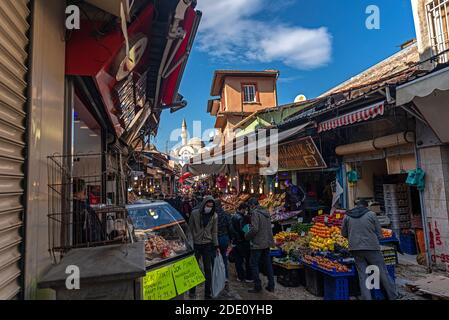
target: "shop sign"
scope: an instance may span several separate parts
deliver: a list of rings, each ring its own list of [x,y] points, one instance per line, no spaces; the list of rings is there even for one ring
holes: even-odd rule
[[[196,257],[192,256],[165,267],[147,272],[143,282],[144,296],[144,300],[169,300],[174,298],[203,283],[205,280],[204,276],[200,269]]]
[[[169,300],[177,296],[176,291],[175,285],[173,281],[172,270],[172,266],[168,266],[153,271],[149,271],[146,275],[143,282],[144,294],[144,300]]]
[[[173,276],[178,294],[182,294],[204,282],[205,280],[204,276],[200,269],[197,261],[195,257],[192,256],[188,258],[175,263],[172,268],[173,272]]]
[[[302,139],[298,140],[279,146],[278,159],[280,169],[306,170],[315,169],[322,169],[327,167],[327,166],[313,140],[310,136]]]

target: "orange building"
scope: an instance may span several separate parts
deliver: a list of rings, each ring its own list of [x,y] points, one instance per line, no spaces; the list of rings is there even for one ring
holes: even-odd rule
[[[211,91],[211,96],[218,97],[208,101],[207,112],[216,117],[215,128],[221,131],[225,137],[223,142],[226,142],[226,138],[232,132],[234,127],[245,118],[257,111],[277,106],[277,80],[279,76],[279,71],[275,70],[257,71],[245,71],[217,70],[214,74]]]

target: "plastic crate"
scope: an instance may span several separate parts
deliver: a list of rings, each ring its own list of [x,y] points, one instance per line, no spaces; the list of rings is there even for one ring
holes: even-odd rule
[[[277,249],[273,250],[270,250],[270,256],[273,257],[282,257],[283,255],[283,253],[281,249]]]
[[[296,269],[285,269],[281,267],[278,270],[277,282],[283,286],[286,287],[295,287],[304,286],[306,285],[304,268]]]
[[[324,300],[349,300],[349,277],[338,277],[324,276]]]
[[[407,254],[411,255],[415,255],[418,253],[414,234],[403,234],[401,235],[400,236],[400,246],[402,251]]]
[[[392,205],[388,206],[386,204],[385,209],[385,211],[387,215],[394,215],[409,214],[410,212],[410,210],[408,206],[403,207],[393,206]]]
[[[312,294],[318,297],[324,297],[324,277],[322,273],[307,266],[304,267],[305,276],[306,290]]]
[[[375,289],[371,290],[372,298],[374,300],[384,300],[386,299],[384,294],[383,293],[382,288],[380,289]],[[396,281],[395,266],[393,265],[387,265],[386,268],[387,266],[388,273],[393,282],[395,283]]]

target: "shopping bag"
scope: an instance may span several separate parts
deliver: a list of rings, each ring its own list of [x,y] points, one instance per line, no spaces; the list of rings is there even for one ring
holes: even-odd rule
[[[221,254],[218,254],[214,262],[212,278],[212,297],[215,298],[220,294],[225,287],[226,276],[225,271],[225,266]]]

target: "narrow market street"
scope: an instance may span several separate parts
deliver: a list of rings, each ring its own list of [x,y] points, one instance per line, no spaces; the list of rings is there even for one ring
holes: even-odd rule
[[[190,316],[184,310],[200,312],[207,318],[207,309],[185,309],[183,299],[195,307],[213,299],[231,305],[241,301],[268,301],[281,305],[284,300],[342,301],[449,300],[449,0],[354,1],[344,6],[341,0],[305,0],[0,0],[0,300],[78,300],[147,301],[148,317],[159,300],[181,309],[175,316]],[[242,304],[251,315],[269,314],[271,303]]]
[[[307,291],[303,286],[291,288],[285,287],[276,282],[276,289],[275,293],[271,293],[265,290],[258,294],[248,293],[248,290],[253,289],[253,284],[249,283],[242,283],[237,280],[234,264],[230,264],[230,278],[225,290],[215,299],[225,301],[239,300],[241,301],[252,300],[323,300]],[[431,300],[431,297],[411,292],[407,287],[408,284],[421,279],[425,279],[427,275],[426,268],[417,264],[414,256],[399,256],[399,263],[397,266],[397,277],[396,282],[399,291],[402,296],[399,300]],[[200,286],[197,295],[197,299],[202,296],[204,290],[204,286]],[[193,300],[185,293],[184,300]],[[266,285],[266,278],[262,277],[264,288]],[[351,300],[357,300],[357,297],[352,295]],[[439,274],[444,275],[444,273]]]

